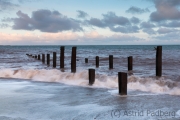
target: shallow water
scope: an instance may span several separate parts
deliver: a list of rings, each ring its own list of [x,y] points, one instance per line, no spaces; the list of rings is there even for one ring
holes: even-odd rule
[[[117,94],[117,90],[113,89],[98,88],[82,87],[74,86],[51,82],[51,83],[23,80],[25,79],[2,79],[1,77],[0,82],[0,119],[3,120],[85,120],[89,119],[106,120],[117,120],[121,119],[126,120],[155,120],[159,119],[178,120],[180,119],[180,104],[179,102],[180,96],[173,96],[161,94],[153,94],[149,92],[145,92],[130,90],[128,90],[128,96],[120,96]]]
[[[180,52],[180,46],[172,45],[163,46],[163,65],[162,78],[155,78],[155,60],[156,52],[154,49],[155,46],[148,45],[144,46],[143,45],[125,46],[127,45],[119,46],[77,46],[77,73],[73,74],[70,69],[71,51],[72,46],[65,46],[65,68],[63,73],[60,69],[59,56],[60,58],[60,46],[0,46],[0,77],[7,78],[16,78],[27,79],[36,81],[49,82],[59,82],[73,85],[89,87],[88,84],[88,68],[94,68],[96,69],[96,79],[95,84],[90,87],[111,88],[117,89],[118,86],[117,77],[118,72],[127,72],[129,73],[128,80],[128,89],[133,90],[145,91],[155,93],[167,94],[174,95],[180,95],[180,69],[180,58],[179,60]],[[31,57],[26,56],[26,54],[34,54],[32,55],[42,54],[42,53],[46,54],[49,53],[51,58],[51,62],[49,66]],[[133,56],[133,71],[129,72],[127,70],[127,56]],[[55,70],[52,66],[52,53],[57,51],[57,67]],[[109,63],[108,59],[109,55],[114,55],[114,69],[109,70]],[[95,68],[95,60],[95,56],[99,56],[100,60],[100,68]],[[85,65],[84,59],[89,58],[89,63]]]

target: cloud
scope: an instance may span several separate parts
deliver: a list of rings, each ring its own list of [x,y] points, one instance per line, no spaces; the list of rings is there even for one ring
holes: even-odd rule
[[[156,23],[160,26],[169,27],[176,28],[180,27],[180,22],[176,20],[172,20],[174,21],[162,22]]]
[[[85,18],[89,15],[85,12],[80,10],[77,10],[78,14],[77,17],[80,18]]]
[[[108,12],[107,14],[103,14],[103,18],[104,16],[103,21],[107,24],[108,24],[112,26],[113,25],[127,25],[131,23],[129,22],[128,18],[122,16],[118,16],[113,12]]]
[[[179,0],[153,0],[154,3],[157,10],[156,11],[151,13],[150,18],[151,21],[155,21],[155,22],[167,20],[179,20],[180,18],[180,12],[178,6],[179,8],[180,2]]]
[[[86,20],[87,23],[91,25],[103,28],[108,26],[106,23],[101,20],[97,18],[91,18],[90,20]]]
[[[139,27],[131,24],[134,23],[132,24],[137,24],[141,21],[138,18],[134,17],[133,17],[130,19],[127,18],[122,16],[118,16],[113,12],[109,12],[106,14],[102,14],[103,18],[101,19],[96,18],[92,18],[89,20],[84,21],[89,25],[90,25],[102,28],[109,28],[111,31],[125,33],[134,33],[138,32],[139,28]]]
[[[13,21],[14,24],[13,24],[12,28],[15,30],[29,30],[27,31],[39,30],[42,32],[48,32],[55,33],[65,31],[70,31],[68,30],[75,31],[83,31],[82,25],[83,26],[90,26],[88,25],[95,26],[101,28],[108,28],[112,31],[114,32],[129,33],[136,33],[140,30],[137,24],[141,22],[140,21],[137,17],[127,18],[122,16],[118,16],[113,12],[109,12],[106,14],[102,14],[103,18],[102,19],[96,18],[91,18],[88,20],[84,20],[84,22],[73,19],[63,15],[57,11],[43,10],[38,10],[33,12],[32,11],[32,16],[27,15],[29,14],[24,13],[21,11],[19,11],[16,13],[18,17],[16,18],[3,18],[2,21],[5,22],[9,22]]]
[[[148,12],[150,12],[150,10],[148,8],[144,9],[139,8],[134,6],[131,7],[127,10],[126,11],[127,13],[136,14],[140,14]]]
[[[1,19],[1,22],[12,22],[13,20],[14,19],[7,17],[9,18],[5,18]]]
[[[141,28],[151,28],[156,27],[153,23],[149,22],[143,22],[140,24]]]
[[[156,31],[151,28],[144,28],[143,31],[144,32],[151,35],[156,34]]]
[[[75,31],[82,31],[82,29],[80,25],[79,21],[73,20],[75,19],[69,18],[63,15],[57,11],[43,10],[37,10],[32,13],[32,17],[30,17],[26,14],[20,11],[19,11],[16,13],[18,17],[19,18],[12,18],[14,23],[13,28],[13,29],[18,30],[39,30],[43,32],[52,32],[66,31],[70,30]]]
[[[137,26],[129,26],[123,27],[117,26],[119,27],[111,27],[110,29],[115,32],[128,33],[135,33],[139,32],[139,27]]]
[[[177,41],[175,42],[179,41],[180,36],[180,32],[178,31],[174,32],[172,32],[165,34],[160,35],[155,37],[153,37],[153,39],[167,41],[171,41],[170,45],[171,44],[173,44],[172,40],[173,41]]]
[[[164,28],[160,28],[156,31],[160,34],[165,34],[178,31],[177,29],[172,29]]]
[[[162,22],[155,25],[149,21],[147,22],[143,22],[140,24],[142,31],[151,35],[154,34],[166,34],[171,32],[175,32],[179,30],[177,29],[171,29],[163,27],[164,28],[161,27],[160,26],[166,26],[166,27],[168,26],[164,24],[167,22],[163,23]],[[159,29],[157,30],[154,30],[153,28],[157,28]],[[158,27],[159,27],[161,28],[159,28]]]
[[[133,23],[136,24],[140,23],[140,22],[139,18],[135,17],[133,17],[129,20]]]
[[[12,3],[12,1],[10,0],[0,0],[0,11],[9,10],[10,8],[10,10],[15,8],[19,6],[19,5]]]
[[[5,28],[9,27],[9,25],[4,23],[2,23],[1,25],[0,23],[0,28]]]
[[[113,12],[109,12],[106,14],[101,14],[103,15],[103,19],[93,18],[89,19],[91,20],[86,20],[87,23],[91,25],[95,25],[94,26],[105,28],[103,27],[111,27],[116,25],[120,25],[122,26],[126,25],[130,25],[130,22],[128,18],[121,16],[115,16],[117,15]]]

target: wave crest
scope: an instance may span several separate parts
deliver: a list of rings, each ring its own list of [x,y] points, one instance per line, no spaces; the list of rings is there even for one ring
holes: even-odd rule
[[[83,70],[76,73],[61,72],[60,70],[54,69],[49,70],[45,69],[19,69],[15,70],[11,69],[0,69],[0,77],[7,78],[12,78],[27,79],[36,81],[51,82],[58,82],[67,84],[80,86],[89,87],[88,82],[88,70]],[[128,79],[128,89],[133,90],[137,90],[155,93],[165,94],[176,95],[180,95],[180,82],[173,81],[169,79],[164,79],[166,78],[162,77],[159,79],[148,77],[144,78],[136,76],[129,76]],[[90,87],[103,88],[118,88],[118,77],[116,76],[108,76],[104,74],[96,74],[96,79],[94,85]]]

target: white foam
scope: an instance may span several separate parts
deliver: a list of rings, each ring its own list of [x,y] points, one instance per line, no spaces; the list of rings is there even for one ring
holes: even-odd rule
[[[180,111],[179,109],[176,113],[176,115],[180,116]]]
[[[156,95],[160,95],[157,93],[137,93],[134,95],[129,94],[124,97],[129,96],[127,97],[132,96],[134,96],[132,97],[137,96],[143,96]],[[123,96],[119,96],[118,91],[119,90],[116,89],[112,90],[108,90],[109,93],[111,93],[111,95],[118,96],[118,97],[122,97]],[[128,90],[128,92],[131,91],[133,90]]]
[[[58,82],[67,84],[71,85],[75,85],[87,87],[109,88],[118,88],[118,80],[117,76],[110,76],[98,74],[96,76],[95,82],[92,87],[88,85],[89,81],[88,80],[88,71],[86,70],[78,71],[77,73],[61,72],[60,70],[54,69],[49,70],[45,69],[20,69],[16,70],[10,69],[0,69],[0,77],[7,78],[14,78],[27,79],[36,81],[53,82]],[[180,95],[180,83],[170,80],[165,79],[162,77],[161,79],[157,80],[154,78],[143,78],[136,76],[132,76],[128,77],[128,90],[136,90],[149,92],[161,94]]]

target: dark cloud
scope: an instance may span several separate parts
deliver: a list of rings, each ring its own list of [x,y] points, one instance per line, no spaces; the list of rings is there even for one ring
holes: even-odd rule
[[[94,18],[89,19],[91,20],[86,20],[86,23],[89,25],[91,25],[102,28],[108,28],[112,31],[116,32],[129,33],[134,33],[138,32],[139,28],[138,26],[133,26],[132,23],[135,24],[137,24],[141,21],[138,18],[134,17],[133,17],[130,19],[127,18],[122,16],[118,16],[113,12],[109,12],[106,14],[102,14],[103,18],[102,19]]]
[[[177,29],[172,29],[164,28],[160,28],[156,31],[160,34],[165,34],[178,31]]]
[[[118,16],[113,12],[108,12],[107,14],[103,14],[103,18],[104,16],[103,21],[107,24],[108,24],[112,26],[113,25],[127,25],[131,23],[129,22],[128,18],[122,16]]]
[[[102,28],[107,27],[107,24],[101,20],[97,18],[91,18],[91,19],[86,21],[87,23],[94,26],[101,27]]]
[[[174,21],[162,22],[158,22],[157,24],[158,26],[169,27],[175,28],[180,27],[180,21],[172,20]]]
[[[179,6],[180,5],[180,1],[178,0],[153,0],[156,5],[162,5],[175,6]]]
[[[15,4],[10,0],[0,0],[0,11],[9,10],[11,10],[19,6],[20,5]]]
[[[14,26],[13,24],[13,29],[20,30],[20,29],[25,30],[39,30],[43,32],[55,32],[71,30],[76,31],[80,31],[83,29],[80,26],[80,25],[79,21],[73,20],[75,19],[69,18],[63,15],[57,11],[43,10],[37,10],[39,11],[35,11],[32,13],[32,17],[30,17],[26,14],[20,11],[17,12],[17,14],[18,18],[13,18]]]
[[[13,21],[14,22],[13,29],[19,29],[30,30],[34,30],[33,25],[32,27],[33,21],[32,19],[31,21],[31,19],[28,15],[23,13],[20,11],[19,11],[16,13],[19,18],[14,18]]]
[[[156,27],[153,23],[149,22],[143,22],[140,24],[141,28],[151,28]]]
[[[139,8],[134,6],[131,7],[127,10],[126,11],[127,13],[136,14],[140,14],[148,12],[150,12],[148,8],[144,9]]]
[[[77,11],[78,13],[77,17],[80,18],[85,18],[89,15],[85,12],[80,10]]]
[[[160,22],[158,21],[169,20],[176,20],[180,19],[180,13],[179,8],[178,8],[180,4],[180,0],[153,0],[154,3],[157,10],[156,11],[151,13],[150,17],[151,21]]]
[[[140,22],[139,18],[135,17],[133,17],[129,20],[133,23],[136,24],[140,23]]]

